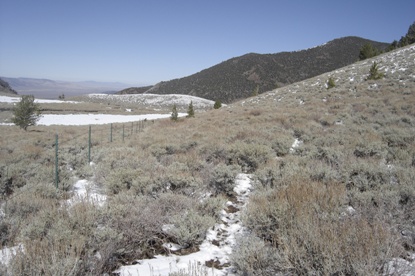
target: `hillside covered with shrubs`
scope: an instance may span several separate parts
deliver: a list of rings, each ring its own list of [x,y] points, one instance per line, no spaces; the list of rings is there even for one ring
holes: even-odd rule
[[[231,268],[238,275],[398,275],[413,270],[415,251],[415,46],[406,46],[396,50],[237,102],[221,108],[203,112],[196,110],[194,118],[169,119],[147,122],[141,132],[127,139],[110,142],[98,138],[92,141],[92,163],[87,162],[86,129],[79,127],[35,127],[28,134],[14,126],[0,126],[0,163],[2,198],[0,222],[0,242],[3,247],[17,246],[16,255],[0,268],[3,275],[99,275],[110,273],[120,266],[160,254],[170,254],[162,244],[169,242],[180,244],[184,249],[181,254],[197,251],[208,230],[222,222],[220,215],[227,201],[235,200],[234,185],[235,177],[241,172],[251,174],[253,189],[242,215],[242,222],[246,229],[237,239],[230,263],[214,264],[221,272]],[[88,192],[98,192],[107,198],[102,202],[81,200],[75,204],[67,200],[73,197],[74,183],[81,178],[94,182],[94,189]],[[61,142],[59,165],[60,181],[58,189],[54,184],[54,133],[68,138]],[[372,70],[381,77],[372,79]],[[165,231],[170,224],[172,231]]]

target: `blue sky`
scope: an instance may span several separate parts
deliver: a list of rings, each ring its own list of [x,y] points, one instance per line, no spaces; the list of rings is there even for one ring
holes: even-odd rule
[[[352,35],[384,42],[391,42],[406,34],[408,28],[415,20],[415,0],[366,1],[362,0],[340,1],[238,0],[212,0],[208,1],[166,0],[141,1],[125,0],[0,0],[0,76],[15,77],[47,78],[57,80],[82,81],[89,80],[128,83],[138,85],[150,84],[190,75],[231,58],[251,52],[270,53],[299,50],[319,45],[336,38]]]

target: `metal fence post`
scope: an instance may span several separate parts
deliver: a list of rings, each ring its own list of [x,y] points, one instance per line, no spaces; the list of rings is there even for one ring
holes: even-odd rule
[[[88,146],[88,164],[90,164],[91,160],[91,124],[89,127],[89,131]]]
[[[112,142],[112,122],[110,125],[110,142]]]
[[[59,177],[58,160],[58,134],[56,134],[55,137],[55,185],[57,189],[58,187],[59,181]]]

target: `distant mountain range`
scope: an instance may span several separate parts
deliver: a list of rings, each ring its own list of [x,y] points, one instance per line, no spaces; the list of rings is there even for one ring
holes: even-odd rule
[[[0,78],[16,91],[20,94],[25,95],[30,94],[40,98],[57,98],[63,94],[66,96],[74,96],[93,93],[114,93],[122,89],[129,87],[131,85],[115,82],[102,82],[88,81],[78,82],[60,81],[47,79],[25,78],[18,78],[0,77]]]
[[[228,103],[283,86],[319,75],[353,63],[359,60],[359,52],[363,45],[370,43],[379,50],[385,50],[390,44],[370,40],[358,37],[344,37],[329,42],[320,46],[304,50],[292,52],[284,52],[273,54],[261,54],[251,53],[238,57],[233,58],[189,76],[159,83],[151,87],[130,88],[117,93],[121,94],[142,93],[165,94],[185,94]]]

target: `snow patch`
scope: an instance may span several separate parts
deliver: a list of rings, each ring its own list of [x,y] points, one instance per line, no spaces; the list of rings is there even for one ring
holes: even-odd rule
[[[167,243],[163,244],[163,247],[173,252],[178,251],[182,249],[183,249],[183,247],[177,244],[173,243]]]
[[[16,245],[18,246],[10,247],[5,247],[0,250],[0,263],[4,265],[8,265],[12,258],[16,255],[18,251],[23,250],[24,250],[24,246],[22,245]]]
[[[70,206],[83,201],[86,200],[99,206],[103,206],[105,203],[107,198],[106,195],[101,195],[103,194],[98,193],[96,187],[91,183],[87,180],[83,179],[78,181],[74,184],[73,188],[74,196],[71,198],[67,200],[68,205]]]
[[[383,275],[391,275],[410,276],[415,276],[415,264],[401,258],[394,258],[385,265]]]
[[[297,147],[298,148],[303,142],[297,138],[295,138],[295,139],[289,151],[291,152],[289,153],[294,153]]]

